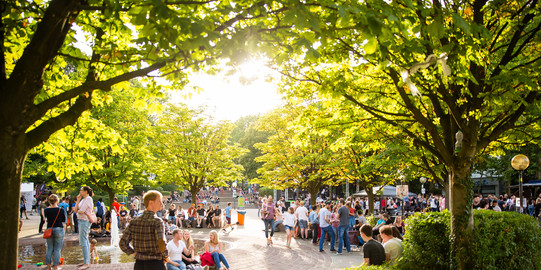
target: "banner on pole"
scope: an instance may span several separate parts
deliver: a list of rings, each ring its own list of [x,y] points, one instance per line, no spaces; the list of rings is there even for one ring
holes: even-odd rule
[[[245,198],[243,197],[238,197],[238,208],[244,208],[245,206]]]

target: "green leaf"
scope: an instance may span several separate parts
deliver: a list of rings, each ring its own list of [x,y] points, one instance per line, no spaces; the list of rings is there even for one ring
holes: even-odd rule
[[[454,24],[464,31],[465,33],[469,34],[471,33],[469,23],[462,17],[458,14],[454,13],[452,15]]]
[[[372,54],[376,52],[377,46],[377,39],[375,38],[370,38],[366,44],[364,46],[364,50],[366,54]]]
[[[434,38],[439,39],[444,36],[444,28],[443,24],[437,21],[434,21],[426,27],[430,35]]]

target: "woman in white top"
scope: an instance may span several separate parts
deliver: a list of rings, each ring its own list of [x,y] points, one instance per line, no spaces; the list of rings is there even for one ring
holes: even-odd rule
[[[169,270],[186,270],[186,264],[182,261],[183,257],[182,258],[183,253],[187,255],[191,253],[191,251],[187,249],[185,244],[182,240],[183,235],[180,229],[174,229],[172,235],[173,233],[173,239],[166,245],[167,251],[168,249],[167,268]],[[193,245],[189,248],[193,249]]]
[[[229,265],[223,254],[222,255],[223,249],[223,243],[219,241],[217,231],[213,230],[209,233],[209,241],[206,242],[204,247],[206,252],[210,253],[214,261],[215,265],[217,269],[220,269],[221,263],[223,263],[225,267],[225,269],[229,269]]]
[[[293,207],[289,207],[288,212],[284,213],[283,217],[284,219],[283,223],[285,227],[287,238],[286,246],[287,248],[291,248],[291,239],[294,232],[293,227],[294,229],[297,221],[297,217],[294,214],[294,209]]]
[[[90,245],[88,237],[91,223],[90,218],[93,212],[93,200],[92,198],[93,192],[91,188],[87,186],[81,188],[76,201],[74,210],[77,214],[78,227],[79,237],[79,241],[82,248],[83,255],[84,261],[82,265],[78,269],[82,270],[90,268]]]

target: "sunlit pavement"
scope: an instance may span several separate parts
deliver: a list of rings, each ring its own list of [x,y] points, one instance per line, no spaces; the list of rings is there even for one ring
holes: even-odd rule
[[[325,253],[320,253],[317,246],[312,245],[311,240],[292,239],[292,250],[285,247],[285,232],[275,233],[273,246],[267,248],[263,228],[263,222],[258,218],[256,209],[248,209],[244,226],[237,226],[233,231],[226,233],[219,233],[220,239],[231,243],[231,248],[223,252],[230,265],[230,269],[339,269],[361,264],[363,260],[362,255],[358,250],[348,253],[344,249],[344,255],[337,255],[329,251],[329,245],[324,245]],[[46,243],[41,234],[37,234],[39,222],[39,217],[34,214],[30,220],[26,220],[19,238],[20,244],[33,244]],[[121,264],[100,264],[92,265],[90,269],[109,269],[114,270],[133,269],[133,263],[125,263]],[[207,239],[210,229],[191,229],[193,237],[197,239]],[[21,269],[44,269],[46,266],[24,265]],[[77,235],[68,234],[65,241],[78,241]],[[66,265],[61,268],[67,270],[78,268],[74,265]],[[233,222],[236,222],[236,212],[234,212]]]

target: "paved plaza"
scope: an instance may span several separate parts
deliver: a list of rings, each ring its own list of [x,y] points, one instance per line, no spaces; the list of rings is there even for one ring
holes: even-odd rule
[[[326,252],[322,253],[318,251],[318,247],[313,245],[310,240],[292,239],[292,250],[285,247],[285,232],[275,233],[274,247],[267,247],[263,229],[263,223],[257,216],[257,209],[247,209],[244,226],[239,226],[230,233],[220,233],[220,239],[231,243],[231,247],[223,252],[230,265],[230,269],[340,269],[361,264],[363,260],[362,254],[357,247],[350,253],[344,251],[344,255],[336,255],[330,251],[327,243],[324,248]],[[19,238],[20,245],[46,243],[41,234],[36,234],[39,223],[39,217],[35,214],[30,216],[31,220],[26,220]],[[89,269],[133,269],[133,263],[124,263],[122,264],[95,264]],[[208,239],[208,233],[211,229],[190,229],[194,239]],[[45,269],[45,266],[25,265],[21,269]],[[77,235],[68,234],[64,241],[78,241]],[[68,264],[62,267],[66,270],[77,269],[77,267],[66,262]],[[233,222],[236,222],[236,213],[234,213]]]

